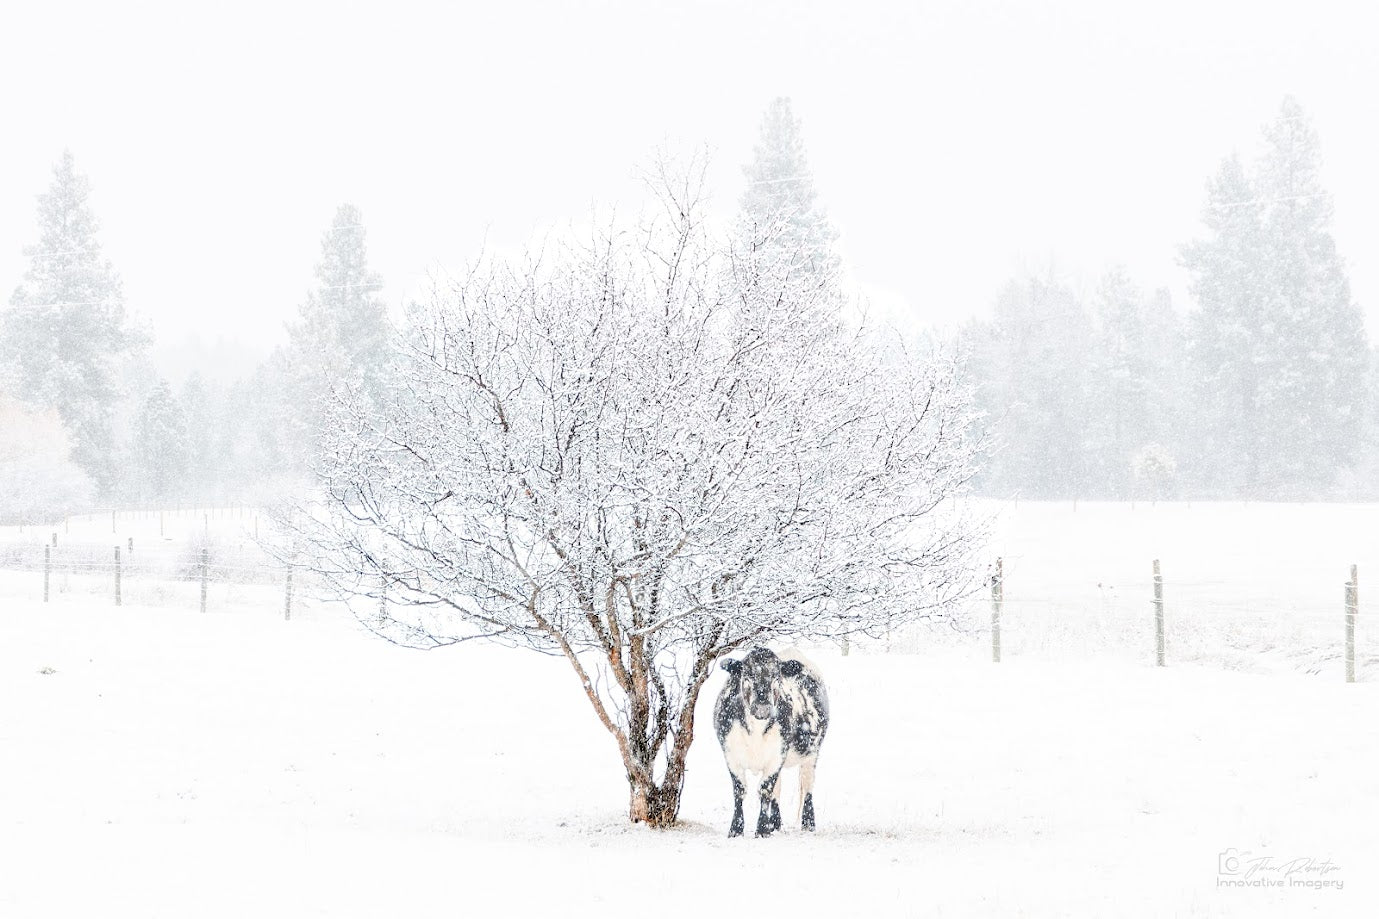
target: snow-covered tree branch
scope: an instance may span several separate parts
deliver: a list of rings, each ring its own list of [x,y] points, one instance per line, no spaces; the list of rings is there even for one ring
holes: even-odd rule
[[[932,615],[968,591],[979,530],[960,505],[975,457],[968,403],[950,355],[910,353],[842,320],[843,299],[831,277],[714,236],[702,219],[701,184],[661,175],[657,191],[664,212],[633,227],[611,226],[583,243],[557,246],[521,265],[488,260],[413,309],[399,362],[399,400],[381,409],[372,398],[339,398],[318,467],[326,500],[297,517],[309,565],[357,602],[361,619],[390,640],[425,647],[480,636],[565,657],[619,747],[632,789],[631,818],[667,826],[677,814],[696,700],[718,657],[752,641],[833,638]]]

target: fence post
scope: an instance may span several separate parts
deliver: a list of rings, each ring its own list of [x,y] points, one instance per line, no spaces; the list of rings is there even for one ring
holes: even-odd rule
[[[111,513],[112,529],[112,534],[116,532],[116,516],[117,512],[113,509]]]
[[[1000,622],[1003,603],[1003,559],[998,557],[991,584],[992,592],[992,657],[993,663],[1000,663],[1001,655]]]
[[[51,533],[51,543],[52,547],[56,547],[58,544],[58,536],[56,532]]]
[[[1156,664],[1161,667],[1165,666],[1165,628],[1163,604],[1163,584],[1160,565],[1160,560],[1156,559],[1153,562],[1153,578],[1156,644]]]
[[[50,586],[51,556],[51,546],[44,546],[44,576],[43,599],[44,603],[49,602]]]
[[[200,554],[200,612],[204,614],[207,608],[208,566],[208,549],[203,547]]]
[[[286,573],[285,586],[285,621],[290,621],[291,617],[292,597],[292,590],[293,568],[289,566]]]
[[[115,567],[114,571],[115,575],[115,606],[121,606],[121,549],[117,544],[114,548],[114,553]]]
[[[161,509],[159,512],[160,536],[161,537],[165,536],[164,529],[164,513]]]
[[[1358,609],[1358,572],[1356,564],[1351,566],[1351,579],[1345,586],[1345,647],[1344,651],[1345,667],[1345,681],[1352,684],[1355,680],[1355,622]]]

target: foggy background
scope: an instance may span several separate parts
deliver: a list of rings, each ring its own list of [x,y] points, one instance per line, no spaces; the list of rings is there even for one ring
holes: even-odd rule
[[[645,202],[637,174],[656,148],[709,146],[715,210],[726,224],[737,213],[764,112],[775,97],[790,97],[819,204],[834,229],[845,278],[882,318],[911,331],[961,338],[974,353],[972,382],[1000,449],[979,484],[986,492],[1043,496],[1371,497],[1375,477],[1362,467],[1374,403],[1367,341],[1363,361],[1307,397],[1331,404],[1338,389],[1353,394],[1324,443],[1285,469],[1228,475],[1232,448],[1256,456],[1277,449],[1185,417],[1197,388],[1220,389],[1185,369],[1195,298],[1182,247],[1203,238],[1208,182],[1234,152],[1248,165],[1263,153],[1263,129],[1291,96],[1315,131],[1329,233],[1349,285],[1348,304],[1373,325],[1378,191],[1371,86],[1379,83],[1379,64],[1353,4],[1292,5],[1168,3],[1129,9],[1094,3],[697,3],[666,10],[627,2],[461,5],[248,3],[211,17],[173,4],[29,4],[7,11],[0,35],[0,117],[8,127],[0,185],[0,284],[11,301],[40,235],[34,207],[65,150],[88,181],[100,248],[118,277],[129,324],[147,339],[121,370],[110,445],[132,468],[138,417],[163,382],[192,434],[272,414],[273,362],[314,285],[324,234],[343,203],[358,208],[379,303],[394,320],[434,268],[458,268],[481,251],[518,252],[533,236],[611,206],[633,212]],[[180,491],[229,495],[283,472],[280,422],[188,449]],[[1163,338],[1146,367],[1111,366],[1098,297],[1115,270]],[[1305,410],[1248,422],[1285,442],[1317,419]],[[92,489],[88,501],[149,501],[155,488],[111,480]],[[17,416],[6,415],[11,454],[20,452]],[[1040,312],[1065,300],[1072,312],[1054,322]],[[1131,402],[1107,380],[1132,375]],[[1050,374],[1074,355],[1078,373]],[[1142,422],[1127,434],[1121,416]]]

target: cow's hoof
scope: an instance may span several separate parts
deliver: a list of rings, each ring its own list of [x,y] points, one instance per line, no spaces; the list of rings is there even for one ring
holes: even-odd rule
[[[728,834],[728,838],[732,838],[741,837],[743,834],[743,830],[740,828],[731,828]]]

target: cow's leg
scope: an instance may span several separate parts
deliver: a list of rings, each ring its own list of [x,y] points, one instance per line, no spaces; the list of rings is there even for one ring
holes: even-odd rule
[[[744,817],[743,808],[745,787],[743,781],[737,774],[730,771],[734,797],[734,811],[729,832],[729,838],[741,836],[744,831]]]
[[[782,824],[780,806],[783,784],[783,780],[778,776],[773,789],[771,808],[771,820],[775,830],[781,830]]]
[[[801,763],[800,770],[801,825],[804,830],[812,832],[815,828],[815,817],[812,796],[812,792],[815,776],[816,756],[811,756]]]
[[[775,832],[777,821],[772,821],[771,814],[771,804],[775,802],[775,786],[781,775],[781,767],[777,766],[774,773],[768,773],[766,777],[761,780],[761,809],[757,811],[757,836],[768,836]]]

